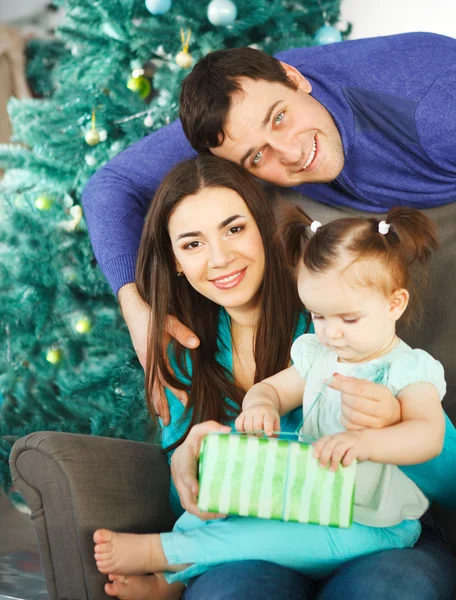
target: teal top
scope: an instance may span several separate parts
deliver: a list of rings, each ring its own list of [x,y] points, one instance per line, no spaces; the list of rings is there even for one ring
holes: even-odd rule
[[[456,463],[456,429],[446,415],[446,430],[443,450],[440,456],[419,465],[400,467],[403,472],[415,482],[429,499],[437,501],[444,506],[451,509],[456,509]],[[191,412],[183,419],[184,407],[174,394],[166,390],[170,413],[170,424],[162,429],[162,447],[170,446],[182,436],[187,429],[191,416]],[[232,344],[231,336],[230,318],[224,309],[221,309],[219,323],[219,339],[217,360],[232,373],[233,367]],[[281,418],[281,430],[285,432],[295,432],[300,426],[302,419],[302,407],[300,406]],[[171,506],[176,515],[180,516],[183,512],[177,493],[171,480],[170,495]],[[303,313],[300,318],[294,336],[294,341],[305,332],[306,320],[307,313]],[[226,423],[233,427],[234,419]],[[188,371],[191,376],[191,364],[188,364]],[[171,458],[172,452],[167,457]]]
[[[168,426],[162,428],[162,444],[164,448],[171,445],[183,435],[187,428],[191,418],[191,409],[185,418],[183,418],[185,408],[173,393],[166,389],[166,394],[168,401],[170,413],[170,422]],[[231,373],[233,370],[233,363],[231,329],[231,320],[227,312],[222,307],[220,311],[219,324],[219,336],[217,361]],[[295,432],[299,429],[302,419],[302,408],[298,407],[281,418],[281,432]],[[178,495],[171,479],[170,494],[171,505],[176,515],[180,516],[183,512]],[[294,342],[300,335],[305,333],[308,314],[304,312],[300,315],[293,339]],[[177,375],[178,372],[177,366],[171,356],[171,363]],[[234,427],[234,418],[224,424]],[[191,375],[191,364],[188,360],[187,365],[189,374]],[[168,452],[169,461],[173,452]],[[308,329],[313,332],[313,325]]]

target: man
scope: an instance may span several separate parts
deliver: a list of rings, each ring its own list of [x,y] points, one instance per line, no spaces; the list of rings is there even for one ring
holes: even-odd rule
[[[456,40],[430,34],[410,34],[287,51],[278,56],[281,62],[250,48],[214,52],[201,60],[183,84],[180,108],[181,120],[141,140],[108,163],[89,181],[82,200],[95,254],[119,301],[140,360],[144,363],[148,310],[139,297],[134,282],[134,269],[144,216],[163,175],[176,163],[204,151],[241,164],[256,177],[277,185],[291,188],[311,198],[302,199],[307,212],[322,221],[363,211],[378,214],[399,203],[423,209],[439,224],[443,251],[432,269],[431,293],[427,299],[427,331],[418,344],[445,363],[450,399],[456,378],[451,370],[452,326],[455,320],[448,279],[443,276],[454,262],[454,234],[456,186]],[[410,571],[410,580],[397,598],[425,598],[450,597],[456,585],[451,566],[444,556],[423,542],[421,549],[424,559],[418,579],[418,549],[396,557],[386,555],[383,576],[370,586],[371,597],[394,597],[391,581],[402,571]],[[377,387],[361,391],[361,382],[351,380],[340,383],[347,419],[352,426],[385,425],[391,423],[383,412],[385,404]],[[356,573],[374,571],[376,562],[355,565],[340,576],[350,581],[345,589],[350,595],[367,593]],[[167,331],[189,348],[199,345],[192,332],[170,318]],[[321,598],[330,598],[332,586],[341,584],[336,575],[319,593]],[[210,572],[198,580],[198,597],[210,587]],[[166,403],[157,399],[155,406],[166,422]],[[434,578],[438,568],[442,569],[437,583]]]

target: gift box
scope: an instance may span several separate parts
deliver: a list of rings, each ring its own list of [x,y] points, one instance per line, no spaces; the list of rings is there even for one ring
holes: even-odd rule
[[[199,460],[199,487],[198,506],[201,511],[243,516],[345,527],[352,525],[356,466],[355,462],[349,467],[339,466],[336,472],[320,466],[318,460],[313,457],[313,447],[308,443],[283,439],[234,434],[221,434],[215,433],[207,436],[202,442]]]

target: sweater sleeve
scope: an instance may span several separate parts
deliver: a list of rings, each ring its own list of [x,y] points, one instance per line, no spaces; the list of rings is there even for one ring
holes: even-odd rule
[[[430,158],[442,169],[441,176],[444,181],[446,176],[453,180],[456,174],[456,62],[451,66],[438,75],[417,108],[415,116],[418,131],[421,143]]]
[[[136,260],[145,216],[151,201],[163,177],[174,165],[196,155],[184,135],[180,121],[175,122],[141,139],[111,160],[95,173],[88,182],[82,194],[82,203],[94,254],[115,295],[123,285],[134,281]]]

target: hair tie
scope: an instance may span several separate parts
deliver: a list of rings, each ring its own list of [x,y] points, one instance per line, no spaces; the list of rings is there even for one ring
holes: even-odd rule
[[[321,228],[321,222],[317,221],[313,221],[310,226],[311,231],[315,233],[320,226]]]
[[[381,221],[378,225],[378,232],[383,235],[386,235],[389,231],[391,225],[389,224],[385,221]]]

